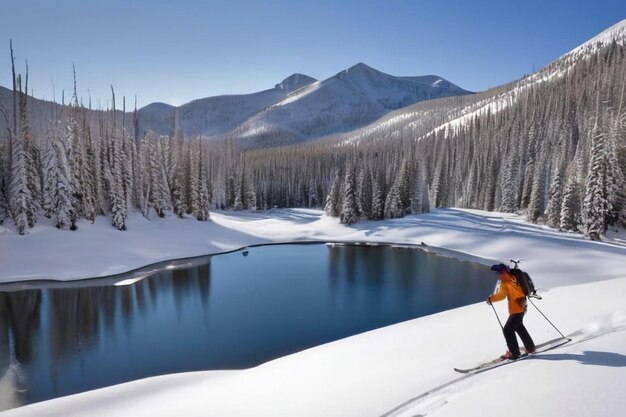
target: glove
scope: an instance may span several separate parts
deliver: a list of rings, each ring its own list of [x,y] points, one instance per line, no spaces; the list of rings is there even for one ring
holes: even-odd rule
[[[492,303],[490,299],[490,296],[488,296],[486,302],[488,303],[486,304],[492,305]]]

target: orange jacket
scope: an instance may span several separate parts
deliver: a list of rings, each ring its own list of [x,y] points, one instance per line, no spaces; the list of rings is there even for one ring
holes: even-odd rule
[[[505,272],[501,272],[499,275],[500,283],[498,286],[496,293],[488,297],[489,302],[495,302],[503,300],[504,298],[508,298],[508,308],[509,314],[514,314],[523,313],[526,308],[526,298],[521,286],[517,283],[516,279],[512,274]]]

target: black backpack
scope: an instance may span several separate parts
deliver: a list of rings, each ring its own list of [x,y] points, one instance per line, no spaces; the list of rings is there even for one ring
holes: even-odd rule
[[[541,299],[541,296],[537,295],[535,286],[529,274],[519,269],[518,265],[520,261],[509,260],[514,263],[514,267],[510,269],[511,274],[515,276],[516,280],[520,285],[526,297],[530,297],[534,298]]]

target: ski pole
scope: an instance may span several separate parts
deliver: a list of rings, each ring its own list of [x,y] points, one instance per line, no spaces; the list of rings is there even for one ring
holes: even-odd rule
[[[503,326],[500,320],[496,310],[495,309],[495,308],[492,303],[489,303],[489,304],[492,308],[496,317],[501,328],[503,331]]]
[[[561,332],[546,316],[532,301],[529,297],[528,300],[535,308],[548,322],[564,339],[570,340],[572,339],[568,338],[561,333]]]

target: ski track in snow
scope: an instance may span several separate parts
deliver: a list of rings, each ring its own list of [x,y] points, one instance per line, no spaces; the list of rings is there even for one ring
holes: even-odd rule
[[[478,385],[484,383],[488,376],[484,376],[492,371],[496,371],[496,368],[482,372],[466,374],[427,391],[409,400],[386,413],[382,414],[381,417],[423,417],[431,415],[449,403],[450,399],[460,392],[473,389]],[[567,335],[567,338],[572,339],[569,343],[559,346],[544,353],[539,353],[531,358],[526,359],[525,361],[535,361],[543,359],[552,355],[558,355],[573,350],[574,347],[590,340],[596,339],[612,333],[621,332],[626,330],[626,324],[608,328],[604,325],[596,322],[571,334]],[[589,329],[597,328],[596,332],[588,333]],[[518,365],[515,362],[508,365]],[[626,317],[622,320],[626,321]]]

